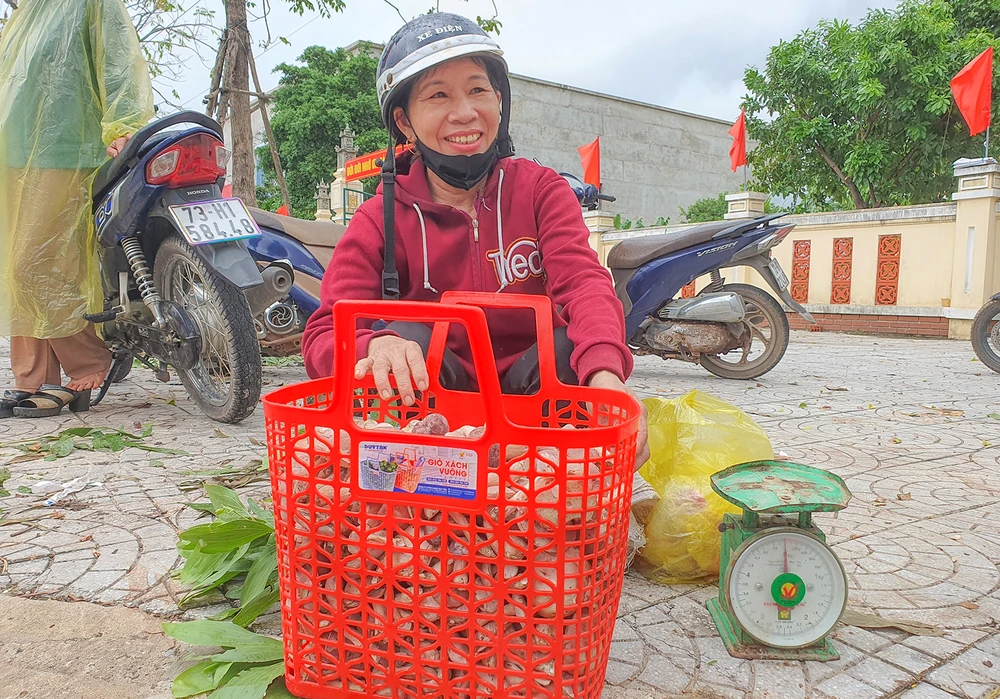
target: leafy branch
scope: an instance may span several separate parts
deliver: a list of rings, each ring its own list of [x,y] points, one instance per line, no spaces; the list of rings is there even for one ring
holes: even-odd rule
[[[234,491],[221,486],[207,484],[205,490],[209,503],[192,503],[191,508],[213,515],[213,522],[196,525],[180,532],[178,548],[184,563],[172,576],[192,588],[180,601],[181,608],[195,606],[209,593],[225,586],[229,595],[238,596],[238,605],[208,619],[162,625],[166,634],[184,642],[201,646],[220,646],[223,651],[197,663],[176,677],[172,689],[173,697],[185,697],[211,692],[209,699],[259,699],[263,697],[291,697],[284,685],[283,645],[279,640],[249,631],[247,627],[279,602],[276,546],[273,516],[250,497],[245,504]]]

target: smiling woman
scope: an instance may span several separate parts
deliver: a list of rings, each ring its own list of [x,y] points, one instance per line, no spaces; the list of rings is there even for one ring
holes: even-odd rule
[[[552,170],[529,160],[515,159],[510,134],[510,81],[501,48],[470,19],[446,13],[435,13],[412,20],[391,38],[380,59],[376,86],[384,124],[396,143],[412,143],[415,153],[388,159],[377,195],[358,208],[334,254],[323,281],[320,309],[310,318],[303,337],[303,354],[310,377],[332,374],[334,342],[332,307],[337,300],[392,298],[436,303],[447,290],[547,295],[553,302],[556,371],[561,382],[624,390],[634,362],[625,341],[623,311],[609,276],[591,246],[579,203],[566,181]],[[414,391],[427,389],[429,381],[425,360],[430,344],[431,328],[419,323],[371,321],[358,328],[356,376],[372,373],[378,390],[389,397],[391,373],[406,405],[414,403]],[[497,307],[486,314],[502,391],[530,395],[540,390],[539,359],[531,310]],[[474,390],[476,375],[465,334],[456,329],[449,335],[439,378],[445,389]],[[639,433],[638,465],[646,461],[644,423]]]

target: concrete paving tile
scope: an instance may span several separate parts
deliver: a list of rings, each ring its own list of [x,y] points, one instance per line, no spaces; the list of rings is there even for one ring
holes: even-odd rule
[[[867,654],[874,654],[883,649],[891,645],[891,641],[880,636],[868,630],[851,626],[842,626],[835,630],[832,636],[836,641],[848,644],[861,651]]]
[[[877,657],[882,660],[915,674],[922,673],[937,664],[940,660],[900,643],[891,646],[877,653]]]
[[[945,691],[927,682],[922,682],[900,695],[900,699],[953,699],[956,695]]]
[[[837,699],[878,699],[884,695],[882,691],[846,674],[841,674],[830,678],[815,686],[816,696]]]
[[[679,693],[685,690],[691,682],[692,676],[676,664],[671,657],[658,654],[651,654],[645,666],[638,679],[642,682],[662,691],[674,693]]]
[[[806,680],[804,670],[801,663],[777,661],[758,661],[753,663],[753,687],[750,696],[754,699],[805,699],[807,695]]]
[[[914,675],[906,671],[886,663],[876,658],[868,658],[849,670],[847,674],[857,679],[880,689],[884,692],[894,692],[914,682]]]

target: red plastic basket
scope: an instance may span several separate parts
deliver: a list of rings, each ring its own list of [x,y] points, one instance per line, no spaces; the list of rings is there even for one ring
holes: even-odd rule
[[[287,688],[304,698],[432,697],[461,698],[533,697],[598,699],[601,694],[623,580],[639,403],[623,392],[561,384],[556,377],[550,301],[540,296],[449,293],[438,303],[342,301],[334,306],[336,341],[334,378],[288,386],[267,395],[264,404],[275,514]],[[354,379],[356,320],[363,317],[434,323],[428,367],[432,381],[413,406],[380,398],[371,377]],[[541,391],[533,396],[501,395],[483,307],[516,307],[534,310],[540,351]],[[466,327],[481,392],[443,390],[436,379],[451,322]],[[431,413],[444,414],[453,430],[463,425],[484,426],[475,437],[446,437],[360,427],[365,418],[404,426]],[[404,473],[389,486],[363,469],[385,473],[380,461],[404,463]],[[412,471],[420,470],[420,484],[413,488]]]

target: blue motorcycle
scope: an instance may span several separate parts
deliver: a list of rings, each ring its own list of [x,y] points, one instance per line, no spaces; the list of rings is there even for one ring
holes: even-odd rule
[[[786,214],[780,213],[743,221],[723,221],[700,224],[680,231],[637,237],[621,241],[610,250],[607,261],[613,276],[616,292],[624,307],[627,342],[635,355],[651,355],[701,364],[708,371],[723,378],[750,379],[761,376],[778,364],[787,349],[790,334],[786,313],[777,300],[761,288],[746,284],[726,284],[720,269],[746,265],[756,271],[785,303],[812,325],[817,321],[789,294],[789,282],[778,261],[770,253],[795,226],[772,223]],[[563,173],[584,208],[595,209],[601,200],[615,200],[569,174]],[[684,286],[705,274],[710,276],[709,284],[692,298],[674,298]]]
[[[300,353],[302,333],[309,318],[320,306],[321,286],[324,273],[332,258],[334,250],[346,230],[345,226],[327,221],[309,221],[280,215],[250,207],[250,212],[263,235],[247,241],[250,252],[260,265],[288,262],[295,273],[294,284],[287,294],[255,315],[254,323],[262,355],[267,356],[288,356]]]
[[[197,112],[180,112],[154,122],[137,132],[118,156],[99,169],[93,185],[93,205],[105,302],[103,311],[85,317],[98,326],[115,359],[95,404],[103,398],[109,386],[127,376],[135,359],[153,370],[161,381],[169,380],[168,366],[174,368],[191,398],[211,419],[228,423],[240,422],[254,411],[261,393],[261,358],[252,317],[287,294],[294,280],[291,264],[281,261],[259,266],[247,250],[247,242],[262,235],[241,199],[221,196],[228,159],[219,123]],[[187,128],[170,129],[185,123]]]

